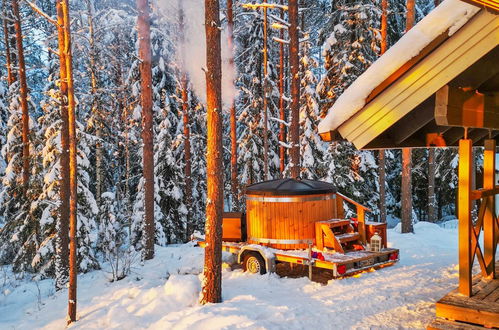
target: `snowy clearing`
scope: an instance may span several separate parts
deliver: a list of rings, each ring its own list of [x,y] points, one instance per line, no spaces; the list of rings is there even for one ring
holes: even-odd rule
[[[134,269],[133,274],[122,281],[111,283],[106,279],[110,276],[103,270],[79,276],[78,321],[69,327],[77,329],[211,329],[247,328],[256,329],[303,329],[307,328],[328,329],[361,328],[424,328],[434,315],[434,302],[457,285],[457,231],[453,225],[445,229],[434,224],[421,222],[415,225],[415,234],[398,234],[398,227],[388,232],[390,244],[401,250],[401,261],[394,266],[340,280],[332,280],[326,285],[311,282],[306,278],[279,278],[276,274],[262,276],[246,274],[239,270],[223,272],[223,303],[203,306],[197,304],[201,284],[200,275],[203,264],[203,250],[190,244],[163,248],[157,247],[156,258],[143,266],[137,265]],[[0,329],[64,329],[67,298],[67,292],[54,293],[52,280],[38,281],[39,292],[34,282],[13,281],[12,274],[5,270],[0,276],[1,293],[0,298]],[[7,277],[12,280],[10,284],[5,281]]]

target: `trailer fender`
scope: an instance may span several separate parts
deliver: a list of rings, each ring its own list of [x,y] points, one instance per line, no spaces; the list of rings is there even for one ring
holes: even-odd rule
[[[238,255],[238,263],[242,263],[244,259],[245,254],[248,252],[256,252],[260,254],[264,260],[266,266],[267,272],[271,273],[275,272],[275,254],[269,249],[265,247],[258,245],[248,245],[243,247],[242,247]]]

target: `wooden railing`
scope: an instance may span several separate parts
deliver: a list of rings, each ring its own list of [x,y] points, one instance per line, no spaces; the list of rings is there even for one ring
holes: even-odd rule
[[[351,199],[340,193],[337,193],[338,197],[339,196],[345,201],[355,206],[356,208],[357,217],[358,223],[358,231],[361,236],[362,243],[366,245],[366,234],[365,217],[365,213],[367,212],[371,212],[373,211],[369,208]]]
[[[495,186],[495,161],[496,141],[491,139],[485,140],[483,165],[484,169],[483,189],[477,190],[471,190],[473,156],[472,149],[472,140],[464,139],[459,142],[459,184],[458,188],[459,248],[459,292],[469,297],[472,295],[472,268],[476,256],[484,278],[495,278],[495,260],[496,248],[499,241],[499,222],[495,212],[495,195],[499,194],[499,186]],[[481,200],[477,222],[473,225],[471,210],[472,200]],[[479,240],[482,230],[484,239],[483,250],[480,245]]]

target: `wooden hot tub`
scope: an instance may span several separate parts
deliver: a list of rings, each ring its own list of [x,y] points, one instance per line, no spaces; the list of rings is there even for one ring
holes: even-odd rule
[[[308,247],[308,242],[313,243],[315,236],[315,222],[343,217],[343,200],[336,195],[336,189],[332,184],[318,181],[287,179],[267,181],[251,185],[246,188],[246,217],[248,242],[285,250],[302,249]]]

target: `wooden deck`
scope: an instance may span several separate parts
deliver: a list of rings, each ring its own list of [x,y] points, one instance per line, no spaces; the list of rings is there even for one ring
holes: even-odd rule
[[[452,291],[441,299],[436,304],[436,314],[437,318],[433,323],[428,326],[428,329],[471,329],[484,327],[487,328],[499,328],[499,263],[496,263],[496,279],[485,279],[480,275],[474,276],[472,289],[473,295],[469,297],[459,294],[457,289]]]

